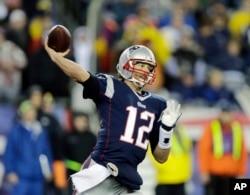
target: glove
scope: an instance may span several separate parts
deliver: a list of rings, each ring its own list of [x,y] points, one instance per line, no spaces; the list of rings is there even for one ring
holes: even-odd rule
[[[159,135],[159,139],[158,146],[162,149],[167,149],[171,147],[172,142],[172,138],[173,128],[177,121],[180,117],[182,113],[181,114],[180,107],[181,107],[180,104],[173,100],[169,100],[167,103],[167,108],[163,111],[162,120],[161,118],[162,125],[160,126]]]
[[[179,103],[174,100],[170,100],[168,101],[167,102],[167,108],[163,111],[162,120],[162,124],[168,127],[172,127],[171,128],[175,125],[177,121],[180,117],[182,113],[180,110],[181,106]]]

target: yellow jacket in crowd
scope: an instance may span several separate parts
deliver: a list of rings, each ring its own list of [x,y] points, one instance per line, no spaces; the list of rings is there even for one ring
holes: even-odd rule
[[[168,159],[166,163],[162,164],[158,163],[154,160],[152,155],[148,151],[148,155],[149,155],[156,170],[157,184],[176,184],[188,182],[192,175],[192,143],[188,136],[187,136],[183,126],[178,125],[174,130],[173,136],[172,139],[172,145],[170,154]]]

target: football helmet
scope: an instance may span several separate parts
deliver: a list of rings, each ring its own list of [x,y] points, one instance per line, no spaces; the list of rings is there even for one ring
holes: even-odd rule
[[[123,78],[127,80],[131,81],[138,87],[142,87],[146,84],[150,84],[154,81],[155,75],[155,68],[157,64],[153,53],[150,49],[145,46],[141,45],[134,45],[124,50],[120,56],[119,61],[117,65],[117,70],[119,75]],[[148,64],[152,66],[153,66],[153,70],[149,72],[134,68],[134,65],[138,63]],[[142,77],[136,79],[132,74],[137,73],[142,75]]]

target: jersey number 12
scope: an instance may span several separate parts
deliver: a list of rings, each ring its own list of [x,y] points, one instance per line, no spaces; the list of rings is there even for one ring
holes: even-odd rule
[[[143,141],[143,137],[144,133],[149,133],[152,131],[154,119],[155,119],[155,115],[153,113],[146,111],[141,112],[140,115],[140,120],[144,120],[149,121],[148,126],[144,125],[137,128],[139,129],[135,129],[136,118],[138,110],[136,107],[130,106],[125,109],[128,111],[128,115],[126,125],[124,132],[125,133],[120,136],[120,140],[134,145],[146,150],[147,148],[148,143],[148,139],[147,139]],[[138,131],[137,137],[135,143],[133,138],[134,132],[135,130],[139,130]]]

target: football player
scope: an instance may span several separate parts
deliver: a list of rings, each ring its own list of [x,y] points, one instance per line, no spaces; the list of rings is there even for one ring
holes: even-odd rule
[[[100,130],[98,134],[97,142],[89,158],[84,163],[82,169],[71,177],[73,183],[77,194],[86,194],[91,195],[110,194],[114,195],[127,194],[141,194],[139,190],[143,182],[137,170],[138,164],[142,162],[145,157],[149,142],[150,143],[153,156],[160,163],[164,163],[168,157],[171,145],[171,136],[175,125],[181,114],[180,104],[173,100],[167,101],[161,97],[143,90],[144,86],[153,82],[155,77],[155,69],[157,65],[154,55],[150,49],[142,45],[134,45],[124,50],[119,59],[117,66],[118,78],[105,74],[99,73],[94,75],[82,69],[79,65],[65,57],[69,51],[63,53],[59,53],[48,47],[46,40],[45,43],[45,48],[51,58],[65,74],[83,86],[83,98],[91,98],[95,103],[100,115]]]

